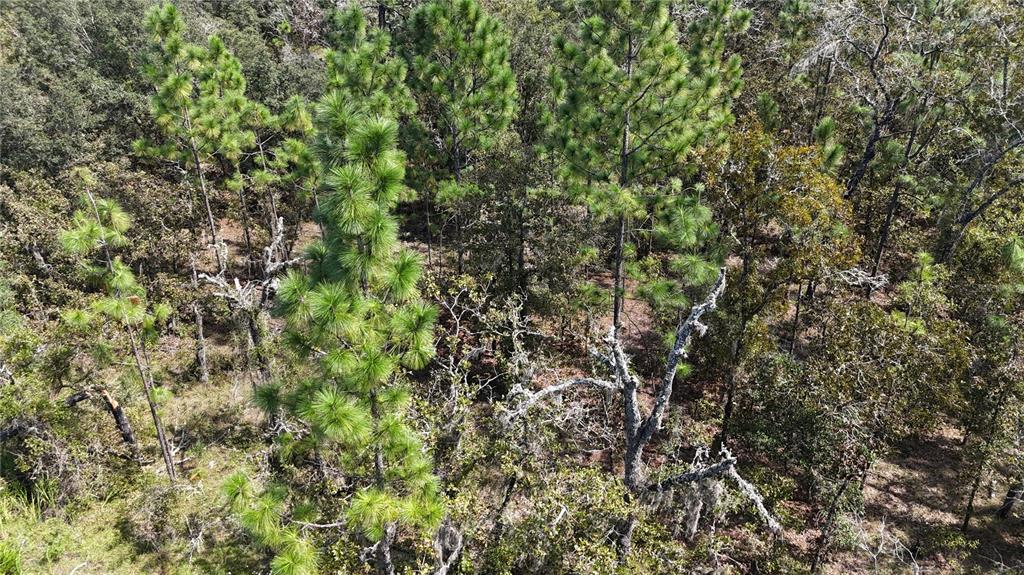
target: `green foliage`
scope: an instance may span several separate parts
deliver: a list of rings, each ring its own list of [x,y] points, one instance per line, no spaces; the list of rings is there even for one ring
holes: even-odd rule
[[[6,80],[0,88],[0,101],[5,102],[0,112],[0,164],[19,170],[39,169],[51,175],[78,163],[119,157],[128,151],[131,140],[140,135],[139,120],[145,116],[145,97],[137,86],[140,74],[135,55],[145,37],[139,20],[148,2],[140,0],[73,0],[56,6],[27,0],[6,0],[3,6],[4,23],[0,25],[0,75]]]
[[[20,575],[23,573],[22,568],[21,555],[17,549],[11,544],[4,541],[0,541],[0,573],[7,575]]]
[[[277,290],[278,313],[286,319],[286,338],[311,369],[314,375],[296,385],[271,384],[257,391],[258,403],[272,415],[280,408],[312,430],[295,447],[329,453],[329,459],[344,461],[359,486],[344,514],[353,531],[391,546],[396,524],[426,531],[438,525],[443,511],[437,480],[415,430],[406,421],[407,370],[423,367],[433,354],[433,333],[436,311],[419,298],[416,286],[421,269],[417,257],[399,245],[393,209],[404,195],[405,156],[398,148],[397,124],[389,115],[387,86],[344,76],[357,71],[341,65],[346,61],[364,61],[370,70],[379,65],[392,70],[395,64],[386,61],[386,36],[375,34],[369,39],[358,13],[344,15],[352,38],[338,41],[347,47],[333,55],[339,66],[330,82],[334,88],[316,105],[315,164],[323,173],[319,216],[325,238],[307,249],[311,262],[308,272],[289,271]],[[288,489],[270,489],[252,498],[247,482],[234,476],[224,489],[247,530],[276,553],[270,569],[275,573],[312,573],[316,567],[317,548],[282,520],[288,501]]]
[[[671,253],[658,272],[656,264],[637,279],[648,285],[641,291],[666,318],[679,310],[680,298],[667,305],[660,293],[681,291],[678,282],[705,283],[711,266],[696,262],[696,248],[716,233],[708,211],[699,205],[698,196],[675,179],[665,186],[665,177],[682,173],[695,147],[720,143],[724,127],[732,122],[730,107],[741,86],[739,57],[723,59],[725,34],[744,25],[747,13],[733,10],[727,2],[709,2],[707,17],[693,21],[688,30],[688,51],[664,1],[632,3],[584,2],[585,15],[575,42],[560,37],[556,45],[561,60],[552,73],[552,90],[558,105],[547,117],[549,149],[555,154],[564,177],[579,183],[578,193],[591,210],[602,216],[618,218],[617,244],[625,244],[614,252],[616,270],[636,247],[629,243],[627,221],[637,219],[655,229],[648,241],[649,250],[660,248]],[[623,296],[624,284],[616,271],[615,294]]]
[[[412,14],[409,26],[412,38],[410,60],[413,71],[412,83],[422,104],[421,108],[426,114],[426,122],[435,141],[438,161],[449,174],[460,181],[462,169],[470,164],[475,153],[491,145],[498,133],[509,125],[515,111],[516,99],[516,85],[509,63],[509,42],[499,22],[487,14],[476,0],[437,0],[423,5]]]
[[[369,29],[363,11],[354,5],[346,9],[332,12],[330,16],[332,30],[330,40],[331,49],[327,54],[327,91],[337,91],[337,97],[355,102],[364,107],[363,112],[386,116],[399,117],[415,112],[415,103],[405,83],[407,73],[405,63],[400,59],[392,56],[390,36],[378,28]]]
[[[889,3],[731,2],[466,0],[351,2],[264,0],[158,3],[140,0],[0,1],[0,525],[0,572],[357,573],[433,571],[457,547],[449,573],[807,572],[813,559],[818,570],[903,570],[904,553],[864,556],[907,535],[920,571],[983,571],[993,550],[1015,561],[1011,524],[989,519],[991,499],[1020,482],[1024,314],[1024,220],[1020,213],[1024,104],[1019,6],[1003,1]],[[622,428],[616,394],[581,385],[543,391],[584,374],[604,372],[609,303],[624,314],[619,340],[639,383],[641,413],[661,397],[647,395],[678,325],[724,266],[727,286],[679,363],[664,425],[640,429],[659,450],[643,457],[640,473],[659,479],[699,464],[706,444],[727,446],[786,533],[767,537],[756,511],[722,475],[660,493],[629,491],[617,477]],[[209,379],[189,381],[201,325],[211,354]],[[902,511],[888,517],[894,537],[864,532],[893,501]],[[155,431],[177,484],[159,482]],[[250,386],[260,419],[240,400]],[[444,264],[457,251],[457,275]]]
[[[740,88],[740,57],[723,58],[725,34],[743,24],[745,12],[732,10],[728,2],[711,2],[706,16],[693,22],[688,30],[689,50],[680,45],[682,37],[669,16],[667,3],[655,0],[633,3],[584,2],[582,7],[586,15],[578,33],[578,42],[560,38],[557,43],[560,60],[551,80],[558,106],[548,119],[552,148],[561,159],[561,168],[574,177],[595,182],[615,182],[623,189],[635,182],[648,182],[681,165],[695,146],[719,140],[732,119],[729,109]]]
[[[156,123],[168,140],[162,145],[141,141],[135,143],[136,152],[177,160],[184,164],[197,161],[190,153],[194,147],[204,157],[215,154],[230,160],[237,159],[243,148],[252,146],[254,135],[243,126],[245,116],[253,111],[244,95],[246,84],[240,65],[217,36],[211,36],[206,47],[186,43],[183,36],[184,24],[175,6],[163,3],[147,12],[146,26],[153,43],[153,51],[146,69],[147,76],[156,88],[156,93],[151,99],[151,111]]]

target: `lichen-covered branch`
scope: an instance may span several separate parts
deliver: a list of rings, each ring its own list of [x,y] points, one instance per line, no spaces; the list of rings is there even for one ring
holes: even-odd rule
[[[618,390],[619,386],[615,383],[603,379],[583,377],[568,380],[546,387],[535,392],[529,391],[517,384],[510,393],[510,397],[523,397],[514,409],[507,411],[503,417],[505,424],[510,423],[523,415],[534,405],[550,397],[556,397],[570,388],[581,386],[588,386],[601,388],[609,390]]]

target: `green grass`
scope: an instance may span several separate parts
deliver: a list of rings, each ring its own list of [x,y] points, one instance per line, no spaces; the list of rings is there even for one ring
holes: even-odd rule
[[[162,409],[166,421],[186,425],[194,436],[179,472],[179,483],[171,493],[158,461],[147,468],[132,472],[141,473],[110,497],[79,501],[62,510],[29,498],[14,485],[0,481],[0,575],[14,574],[139,575],[147,574],[182,575],[249,573],[265,568],[267,558],[258,553],[236,526],[221,494],[221,486],[230,475],[245,465],[251,451],[262,448],[257,427],[259,419],[244,407],[247,388],[238,388],[226,378],[214,384],[188,387],[177,392]],[[189,540],[202,541],[198,546],[189,546]],[[139,427],[146,420],[136,418]]]

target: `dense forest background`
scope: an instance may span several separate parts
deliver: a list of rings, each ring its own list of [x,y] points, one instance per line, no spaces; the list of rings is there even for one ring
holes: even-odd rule
[[[0,574],[383,573],[1011,573],[1024,569],[1024,530],[1016,502],[1024,493],[1024,360],[1019,353],[1024,311],[1024,6],[1016,0],[380,0],[0,0]]]

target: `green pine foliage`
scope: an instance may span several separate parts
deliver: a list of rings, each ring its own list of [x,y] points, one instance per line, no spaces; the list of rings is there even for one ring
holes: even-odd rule
[[[325,236],[306,250],[307,271],[290,270],[277,287],[277,311],[286,321],[285,341],[311,368],[310,377],[290,386],[274,383],[256,390],[259,403],[273,416],[282,407],[285,417],[299,420],[310,430],[306,438],[285,438],[285,457],[314,450],[322,457],[341,464],[358,488],[347,507],[340,509],[352,531],[390,548],[398,531],[426,532],[438,526],[445,509],[430,459],[416,431],[407,420],[409,373],[425,366],[434,353],[435,309],[421,298],[418,287],[421,265],[417,256],[400,245],[394,209],[409,194],[405,186],[405,155],[398,147],[398,125],[391,115],[399,103],[386,97],[387,84],[364,83],[366,70],[394,70],[396,65],[386,57],[387,37],[376,33],[368,39],[360,14],[352,10],[343,16],[353,37],[331,54],[330,91],[316,106],[313,169],[322,172],[318,218]],[[254,498],[242,478],[235,477],[224,487],[248,531],[276,551],[271,567],[274,573],[307,573],[315,571],[315,547],[282,522],[287,490],[268,490]],[[366,68],[349,68],[346,62],[362,62]]]
[[[156,384],[148,348],[157,342],[161,329],[165,327],[172,313],[169,305],[148,302],[145,288],[139,283],[130,267],[118,256],[113,256],[111,249],[126,244],[124,235],[130,226],[130,218],[115,201],[95,198],[89,189],[93,183],[91,176],[86,170],[80,173],[84,190],[81,200],[82,207],[73,215],[71,228],[63,232],[62,240],[67,250],[83,258],[80,263],[88,275],[99,281],[103,293],[85,309],[67,309],[61,316],[70,330],[101,336],[94,349],[105,355],[110,352],[105,337],[116,338],[119,331],[127,336],[131,359],[124,363],[131,364],[142,383],[169,480],[174,481],[176,473],[171,451],[160,416],[158,405],[169,397],[170,392]]]
[[[353,464],[372,468],[368,487],[358,493],[348,512],[350,522],[376,541],[390,524],[398,523],[419,529],[435,526],[443,509],[429,460],[416,433],[405,420],[407,371],[422,368],[433,354],[433,329],[437,311],[421,300],[416,285],[421,270],[418,258],[397,244],[397,224],[391,211],[403,193],[404,156],[397,148],[397,125],[390,118],[363,114],[354,119],[347,135],[343,163],[330,169],[320,216],[326,232],[325,240],[309,248],[310,269],[307,273],[289,272],[278,289],[279,311],[287,319],[288,342],[317,365],[320,375],[293,392],[284,390],[290,410],[310,426],[314,443],[345,452]]]
[[[1024,563],[1019,517],[1024,486],[1024,367],[1020,346],[1024,330],[1024,17],[1019,0],[912,1],[908,2],[671,0],[230,0],[0,0],[0,573],[328,574],[639,573],[1017,572]]]
[[[409,26],[411,36],[410,65],[414,72],[412,79],[433,140],[439,163],[449,176],[461,183],[462,173],[473,162],[476,154],[493,143],[497,134],[508,126],[515,112],[516,102],[516,86],[509,62],[509,42],[499,22],[487,14],[476,0],[436,0],[423,5],[412,14]]]
[[[443,181],[435,187],[435,198],[454,222],[454,242],[457,255],[457,272],[463,273],[468,231],[479,218],[479,200],[484,197],[480,188],[473,186],[469,175],[510,124],[516,111],[517,99],[516,83],[509,60],[510,56],[509,40],[500,22],[488,14],[477,0],[435,0],[420,6],[410,17],[408,57],[413,74],[410,80],[419,102],[425,132],[424,137],[427,157],[436,168],[436,178]]]
[[[685,36],[675,27],[667,2],[652,0],[628,3],[584,2],[581,6],[585,16],[575,39],[559,38],[557,44],[559,59],[550,81],[557,105],[547,117],[549,148],[561,172],[580,201],[599,217],[617,222],[611,256],[614,261],[614,325],[618,328],[625,289],[624,264],[634,259],[630,275],[646,284],[641,292],[659,308],[678,311],[685,299],[670,302],[660,295],[670,288],[664,281],[708,282],[710,265],[696,265],[694,249],[716,232],[707,211],[693,200],[698,196],[675,179],[685,174],[695,148],[718,144],[732,120],[731,103],[739,92],[741,67],[738,56],[724,58],[726,33],[744,27],[749,13],[732,9],[727,1],[708,2],[706,16],[692,22]],[[654,253],[667,250],[672,254],[666,262]],[[673,284],[670,290],[678,294],[681,285]],[[651,259],[643,266],[644,251]]]

